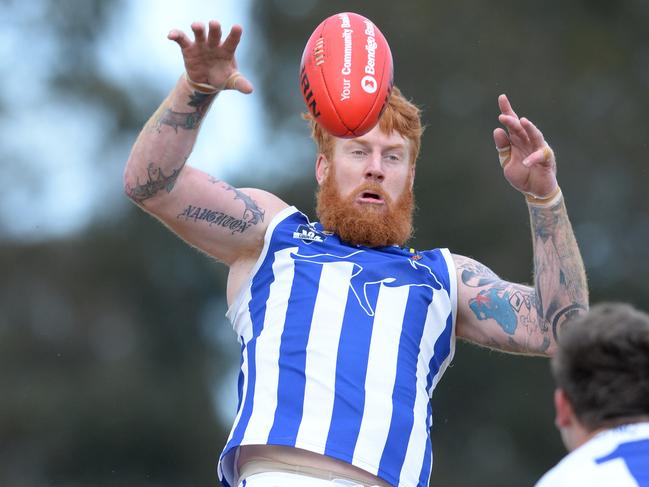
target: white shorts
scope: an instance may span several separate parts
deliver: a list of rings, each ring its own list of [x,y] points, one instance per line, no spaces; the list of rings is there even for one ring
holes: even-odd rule
[[[285,472],[261,472],[249,476],[239,482],[238,487],[364,487],[364,484],[358,483],[345,479],[332,478],[331,480],[327,480],[297,473]]]

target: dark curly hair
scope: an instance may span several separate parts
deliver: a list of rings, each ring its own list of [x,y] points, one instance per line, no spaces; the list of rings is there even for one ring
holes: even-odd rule
[[[573,408],[575,414],[584,427],[590,430],[631,422],[636,418],[649,416],[649,315],[627,304],[617,303],[603,303],[592,308],[589,313],[581,316],[566,324],[559,337],[558,351],[552,360],[552,370],[557,386],[563,389]]]

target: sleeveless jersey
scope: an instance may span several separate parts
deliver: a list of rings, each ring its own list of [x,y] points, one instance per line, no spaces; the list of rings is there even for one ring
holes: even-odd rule
[[[374,248],[348,245],[290,206],[274,217],[266,233],[264,247],[248,281],[227,313],[241,344],[241,367],[239,377],[239,405],[233,428],[219,462],[219,477],[225,486],[233,485],[236,447],[247,444],[266,444],[296,447],[342,460],[380,477],[395,486],[427,486],[432,466],[432,452],[429,432],[432,425],[431,393],[454,355],[457,294],[455,267],[448,249],[417,252],[394,246]]]
[[[569,454],[539,480],[535,487],[649,487],[649,422],[625,425],[607,430],[598,434]]]

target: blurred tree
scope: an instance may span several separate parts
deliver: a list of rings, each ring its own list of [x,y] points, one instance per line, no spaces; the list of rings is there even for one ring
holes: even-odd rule
[[[80,235],[33,244],[0,239],[0,265],[3,281],[0,294],[0,485],[18,487],[55,485],[188,486],[217,484],[216,461],[229,429],[216,414],[220,398],[215,393],[220,375],[236,360],[237,343],[231,331],[231,353],[216,350],[212,327],[223,327],[225,270],[186,246],[151,218],[132,206],[119,219],[105,206],[94,219],[95,225]],[[127,93],[106,78],[98,62],[97,45],[113,16],[126,5],[121,1],[42,1],[35,5],[4,1],[3,14],[15,13],[25,39],[50,38],[49,53],[58,60],[46,75],[48,97],[94,107],[110,121],[100,151],[109,151],[123,137],[132,139],[164,95],[153,91]],[[4,169],[20,175],[33,161],[21,160],[4,147]],[[62,140],[60,144],[78,144],[73,140]],[[125,160],[111,161],[121,168]]]
[[[129,218],[111,227],[94,228],[79,238],[36,245],[3,245],[0,249],[0,263],[5,281],[0,294],[0,382],[3,393],[0,403],[0,484],[16,486],[59,485],[212,485],[216,483],[215,462],[227,434],[226,426],[219,423],[212,395],[215,375],[227,368],[229,353],[216,353],[204,325],[223,326],[221,318],[205,314],[225,278],[221,269],[187,247],[150,218],[134,211]]]
[[[326,16],[347,9],[372,18],[388,38],[395,58],[395,82],[423,108],[427,126],[416,184],[418,204],[416,247],[444,246],[479,259],[509,280],[531,280],[531,250],[525,205],[500,176],[490,134],[496,123],[496,95],[507,91],[519,112],[537,121],[559,156],[560,179],[590,275],[593,300],[622,299],[648,310],[649,294],[643,279],[649,272],[649,209],[646,195],[649,64],[649,6],[642,0],[523,3],[512,0],[437,2],[270,0],[253,3],[256,45],[252,52],[259,70],[257,92],[266,107],[274,150],[288,161],[271,180],[229,181],[236,184],[272,187],[285,200],[313,214],[312,146],[294,142],[308,139],[297,77],[303,46],[314,27]],[[216,484],[215,463],[229,428],[215,412],[227,400],[216,386],[236,361],[237,345],[232,332],[224,346],[212,330],[223,328],[225,269],[179,241],[159,224],[133,207],[118,216],[105,207],[85,234],[36,244],[0,240],[0,392],[0,485],[31,487],[50,485],[184,486]],[[564,452],[552,423],[551,384],[546,360],[507,356],[459,344],[454,363],[435,393],[434,464],[433,485],[528,486]],[[115,140],[132,139],[165,94],[152,91],[126,92],[105,77],[96,57],[97,41],[124,1],[42,1],[33,3],[21,28],[29,35],[51,35],[56,68],[47,73],[51,97],[74,100],[101,111],[110,120],[101,150],[109,151]],[[0,147],[5,167],[24,163],[5,147]],[[0,116],[8,116],[5,99],[0,99]],[[3,0],[7,13],[20,3]],[[132,80],[147,87],[149,80]]]

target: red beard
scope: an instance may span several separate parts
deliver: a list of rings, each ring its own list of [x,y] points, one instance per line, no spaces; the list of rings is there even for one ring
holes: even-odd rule
[[[346,198],[340,196],[334,182],[334,173],[332,169],[317,192],[317,203],[316,212],[320,221],[326,230],[333,231],[344,241],[351,244],[372,247],[395,245],[403,246],[412,234],[412,218],[414,207],[414,196],[409,184],[395,203],[384,193],[380,184],[369,182],[361,185]],[[360,204],[354,203],[358,196],[366,191],[378,194],[382,197],[384,204]]]

